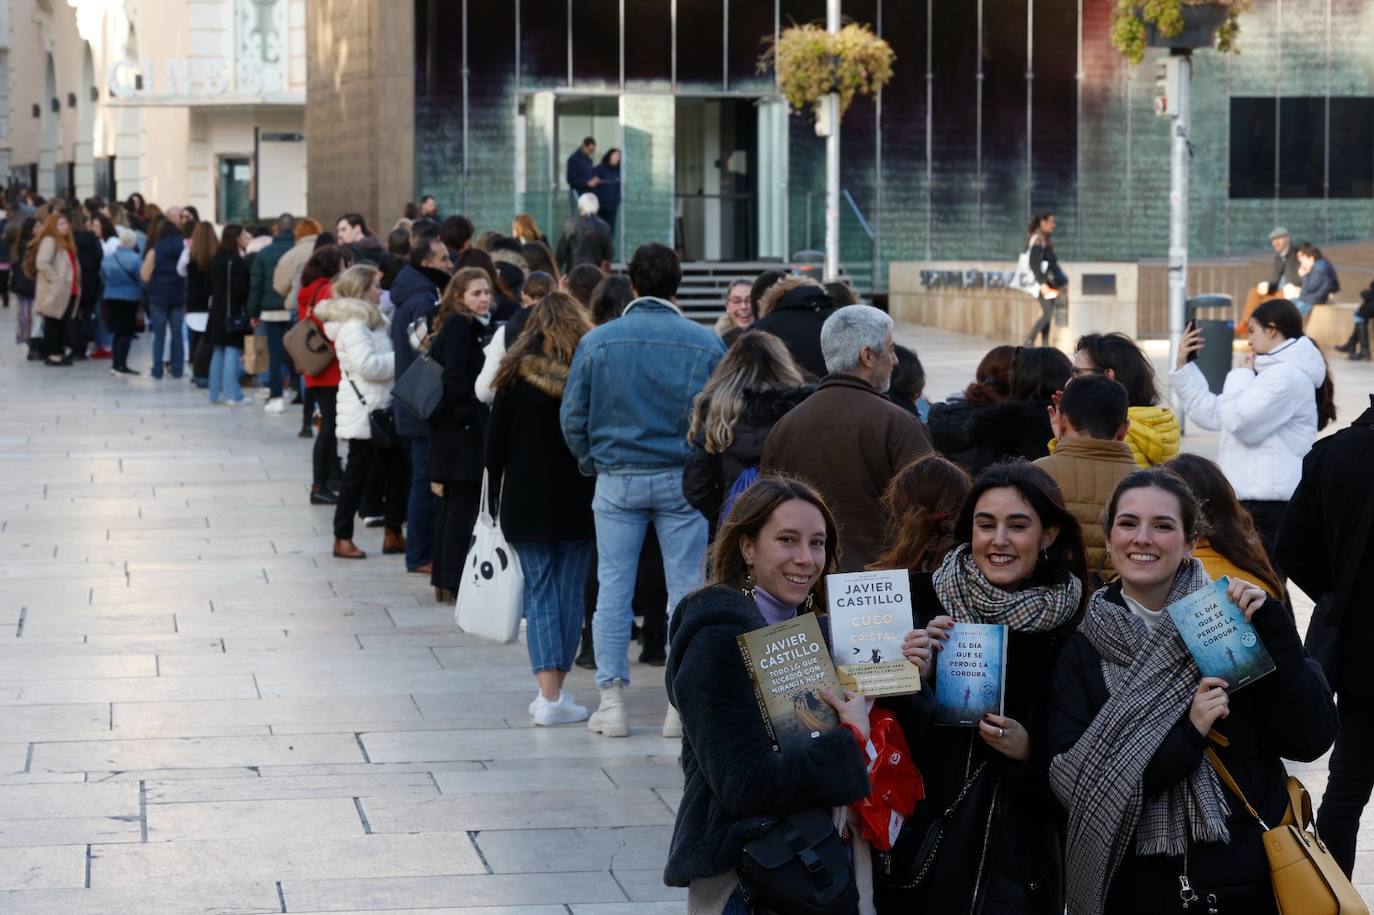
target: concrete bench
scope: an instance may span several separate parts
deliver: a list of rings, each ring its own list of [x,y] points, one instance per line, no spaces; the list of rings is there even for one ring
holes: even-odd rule
[[[1305,333],[1321,346],[1328,356],[1333,352],[1336,345],[1344,343],[1348,339],[1353,327],[1353,319],[1358,308],[1358,304],[1336,303],[1315,306],[1305,328]]]

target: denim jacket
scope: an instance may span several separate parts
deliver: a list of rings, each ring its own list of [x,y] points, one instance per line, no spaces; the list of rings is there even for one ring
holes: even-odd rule
[[[559,413],[564,437],[583,474],[649,474],[686,466],[691,450],[686,437],[693,397],[700,392],[724,353],[724,344],[714,332],[685,318],[674,304],[649,296],[630,303],[621,317],[590,331],[578,344]]]
[[[105,253],[102,260],[101,271],[104,282],[104,298],[112,300],[139,301],[143,292],[143,284],[140,273],[142,260],[135,251],[120,246]]]

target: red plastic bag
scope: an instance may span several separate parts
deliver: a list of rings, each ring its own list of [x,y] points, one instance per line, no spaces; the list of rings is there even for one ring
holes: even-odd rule
[[[913,761],[901,727],[891,712],[876,706],[870,711],[870,740],[875,752],[870,755],[868,769],[872,789],[869,796],[854,804],[853,808],[861,823],[861,834],[876,851],[890,851],[905,820],[914,810],[918,801],[925,797],[923,780]]]

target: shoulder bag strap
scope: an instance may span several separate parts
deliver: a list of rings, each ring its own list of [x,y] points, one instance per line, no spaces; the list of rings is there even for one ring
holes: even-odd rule
[[[369,406],[364,398],[354,381],[350,378],[348,382],[365,409]]]
[[[1208,749],[1202,750],[1202,754],[1220,779],[1245,807],[1245,811],[1259,823],[1261,829],[1268,833],[1270,827],[1253,807],[1239,784],[1235,783],[1235,779],[1231,777],[1231,773],[1213,748],[1208,746]],[[1212,734],[1212,740],[1220,735]],[[1226,743],[1221,743],[1221,746],[1226,746]]]

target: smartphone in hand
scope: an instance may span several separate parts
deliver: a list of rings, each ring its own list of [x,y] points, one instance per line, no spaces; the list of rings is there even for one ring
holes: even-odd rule
[[[1197,326],[1195,319],[1190,319],[1185,326],[1185,336],[1195,330]],[[1194,350],[1187,355],[1186,360],[1188,362],[1195,362],[1198,357],[1198,350]]]

